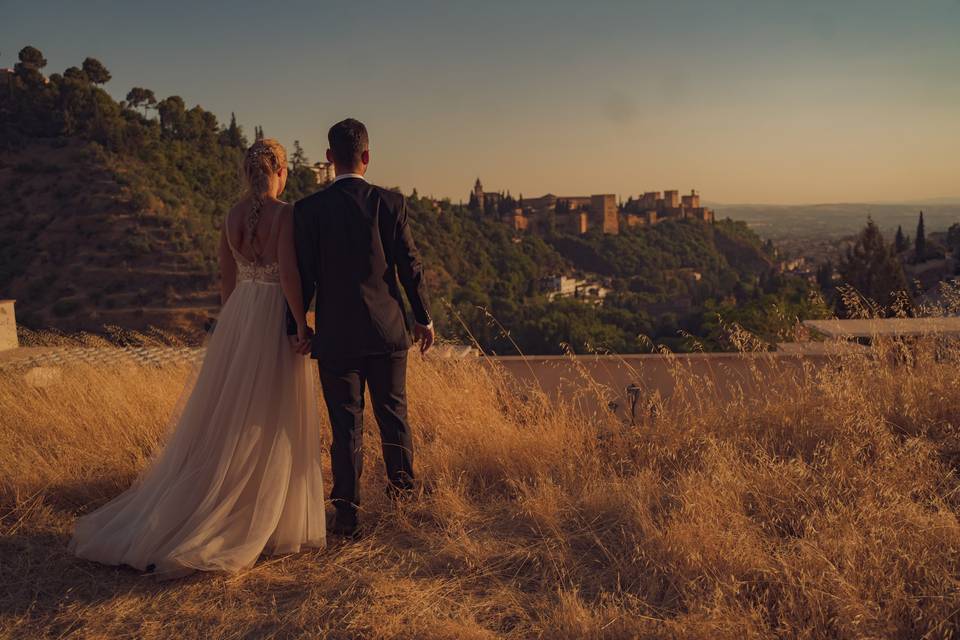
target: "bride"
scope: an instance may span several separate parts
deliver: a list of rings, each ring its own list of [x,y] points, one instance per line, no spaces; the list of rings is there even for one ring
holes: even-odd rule
[[[255,141],[246,154],[242,169],[248,192],[228,213],[223,228],[220,251],[222,310],[191,394],[166,445],[130,489],[95,511],[78,519],[69,548],[79,557],[111,565],[126,565],[167,578],[179,577],[196,570],[235,572],[252,566],[260,554],[290,554],[306,547],[322,548],[326,543],[317,400],[307,360],[296,354],[285,333],[285,309],[304,310],[293,239],[292,206],[278,199],[287,182],[286,150],[273,139]],[[309,331],[303,316],[297,319],[299,341],[306,339]]]

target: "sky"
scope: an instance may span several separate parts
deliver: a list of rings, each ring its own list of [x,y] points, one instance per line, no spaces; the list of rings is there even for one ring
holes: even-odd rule
[[[92,56],[104,63],[114,76],[106,88],[120,100],[132,86],[151,87],[159,98],[180,94],[188,105],[200,104],[226,122],[233,111],[251,138],[254,124],[289,147],[299,139],[311,160],[323,159],[328,125],[350,115],[367,123],[371,138],[370,178],[376,183],[464,201],[478,176],[486,189],[528,195],[614,193],[623,198],[649,190],[698,189],[706,201],[736,203],[899,202],[960,195],[960,0],[647,1],[444,1],[180,2],[0,0],[0,66],[12,66],[21,47],[30,44],[44,51],[52,74]]]

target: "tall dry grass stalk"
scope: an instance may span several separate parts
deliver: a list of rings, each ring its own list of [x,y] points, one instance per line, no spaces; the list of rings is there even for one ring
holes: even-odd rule
[[[944,638],[960,627],[960,495],[956,469],[960,461],[960,347],[932,338],[908,344],[891,340],[863,353],[840,352],[825,365],[807,366],[802,376],[771,380],[762,367],[751,368],[751,391],[717,393],[722,368],[703,380],[675,358],[676,391],[670,397],[645,396],[640,404],[657,409],[634,428],[609,415],[586,416],[478,361],[424,361],[412,357],[409,382],[422,494],[408,503],[394,504],[384,496],[375,428],[369,427],[363,515],[369,534],[354,544],[335,543],[324,551],[261,561],[254,569],[233,577],[201,575],[171,584],[73,559],[64,549],[73,519],[125,489],[161,441],[188,373],[187,366],[67,366],[59,382],[44,390],[26,387],[19,372],[0,372],[0,636],[125,638],[193,637],[472,638]]]

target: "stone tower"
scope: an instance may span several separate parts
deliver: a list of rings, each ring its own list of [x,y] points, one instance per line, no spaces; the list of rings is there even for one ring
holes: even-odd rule
[[[619,234],[619,224],[618,209],[616,201],[616,196],[612,194],[591,195],[590,204],[591,225],[599,227],[606,234]]]
[[[481,181],[478,177],[475,183],[473,191],[474,196],[477,206],[480,211],[484,211],[484,194],[483,187]]]

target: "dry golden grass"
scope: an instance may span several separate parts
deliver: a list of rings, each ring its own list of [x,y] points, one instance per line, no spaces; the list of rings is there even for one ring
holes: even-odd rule
[[[412,361],[409,385],[423,492],[415,501],[394,506],[384,495],[374,428],[370,432],[363,518],[370,533],[357,543],[334,543],[326,550],[267,560],[237,576],[198,575],[175,583],[158,583],[131,570],[103,567],[75,559],[65,551],[72,520],[124,490],[161,440],[188,373],[186,366],[69,366],[58,384],[44,390],[24,387],[20,374],[0,373],[0,636],[130,638],[192,637],[471,638],[949,638],[960,625],[960,485],[955,471],[960,459],[960,350],[930,340],[909,348],[892,344],[871,355],[847,354],[809,372],[800,382],[746,397],[695,396],[698,386],[685,379],[657,417],[632,428],[607,417],[586,418],[528,388],[520,397],[504,375],[478,362]]]

